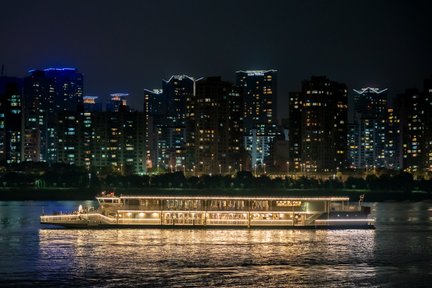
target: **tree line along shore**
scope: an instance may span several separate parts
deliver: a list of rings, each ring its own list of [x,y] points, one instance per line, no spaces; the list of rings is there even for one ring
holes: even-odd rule
[[[423,201],[432,199],[432,179],[415,179],[410,173],[394,171],[386,173],[363,175],[336,175],[318,178],[305,175],[298,176],[280,176],[264,175],[256,176],[248,171],[238,172],[234,175],[215,175],[185,176],[183,172],[165,173],[155,173],[151,175],[123,175],[116,173],[99,173],[68,165],[61,164],[50,166],[32,166],[19,169],[6,169],[0,170],[0,200],[90,200],[103,191],[113,191],[117,193],[138,195],[149,193],[160,193],[164,195],[195,195],[220,194],[229,195],[244,194],[269,196],[273,195],[306,196],[325,196],[332,195],[349,196],[352,201],[358,201],[360,195],[365,194],[365,201]]]

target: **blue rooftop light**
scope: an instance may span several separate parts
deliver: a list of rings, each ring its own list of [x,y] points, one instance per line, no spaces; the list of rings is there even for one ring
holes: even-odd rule
[[[55,71],[76,71],[79,69],[75,68],[66,67],[62,68],[57,68],[49,67],[51,68],[42,69],[44,70],[38,69],[32,69],[28,70],[28,73],[32,73],[36,71],[42,71],[46,72]]]
[[[52,71],[74,71],[78,69],[74,68],[71,68],[67,67],[69,68],[48,68],[44,69],[45,72]]]

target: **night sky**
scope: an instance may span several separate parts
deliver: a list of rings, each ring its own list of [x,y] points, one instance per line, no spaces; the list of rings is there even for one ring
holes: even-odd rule
[[[129,92],[131,105],[141,111],[144,88],[161,88],[161,79],[167,79],[173,74],[185,74],[195,77],[220,75],[226,80],[235,81],[235,71],[250,69],[278,69],[280,116],[286,116],[288,92],[300,89],[300,81],[314,75],[327,75],[330,79],[348,84],[350,90],[367,86],[389,87],[391,96],[409,87],[421,88],[423,79],[432,74],[432,1],[388,1],[370,0],[296,1],[248,0],[188,1],[182,0],[170,1],[88,0],[66,1],[51,0],[32,1],[6,0],[1,2],[0,31],[0,64],[4,64],[8,76],[26,76],[29,68],[76,67],[85,75],[85,95],[94,95],[106,100],[108,94],[114,92]]]

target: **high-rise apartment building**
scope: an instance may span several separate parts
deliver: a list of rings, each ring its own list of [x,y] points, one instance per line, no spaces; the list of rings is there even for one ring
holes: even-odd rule
[[[290,165],[292,171],[300,171],[301,165],[302,142],[301,123],[302,120],[303,102],[302,92],[289,92],[289,117],[287,126],[289,133],[289,139],[288,137],[289,145],[289,152],[288,156],[289,162],[287,165]]]
[[[354,89],[354,122],[350,125],[349,140],[350,138],[348,157],[349,155],[349,167],[356,169],[367,169],[367,167],[388,167],[388,165],[385,151],[386,147],[387,113],[387,89],[383,89],[367,87],[359,90]]]
[[[174,75],[168,80],[162,80],[162,90],[144,90],[144,111],[146,115],[148,141],[147,142],[147,153],[150,167],[161,167],[170,171],[179,170],[185,170],[187,163],[187,137],[191,137],[190,130],[187,126],[189,113],[186,111],[190,110],[195,96],[195,80],[191,77],[184,75]]]
[[[191,77],[184,75],[174,75],[168,80],[162,80],[162,87],[163,93],[166,103],[166,112],[164,124],[161,128],[159,140],[166,144],[166,153],[161,159],[164,164],[172,170],[173,169],[177,170],[177,167],[183,169],[184,165],[186,165],[186,147],[187,143],[186,114],[188,103],[190,103],[195,96],[195,80]]]
[[[145,116],[143,112],[118,111],[120,112],[98,112],[92,113],[91,122],[92,120],[91,163],[91,167],[97,170],[103,170],[112,171],[123,175],[128,174],[144,174],[146,170],[145,123]]]
[[[348,127],[347,118],[347,88],[345,84],[338,83],[330,80],[325,77],[313,77],[309,80],[302,81],[302,91],[299,93],[290,93],[290,111],[296,112],[290,116],[290,121],[300,123],[297,127],[291,126],[290,135],[301,135],[300,138],[296,137],[290,138],[290,151],[296,151],[300,146],[300,159],[296,158],[296,154],[290,155],[293,166],[297,171],[314,172],[336,172],[346,168],[347,142],[347,131]]]
[[[263,166],[268,162],[271,151],[274,138],[282,133],[277,124],[277,70],[249,70],[245,71],[236,71],[236,84],[241,90],[243,98],[243,120],[245,133],[244,137],[245,149],[250,154],[251,168],[256,169],[257,165]]]
[[[98,102],[98,96],[84,96],[83,99],[84,111],[87,112],[102,112],[103,108],[102,107],[102,103],[100,102]]]
[[[248,70],[246,71],[236,71],[236,85],[242,89],[243,96],[244,112],[243,122],[246,129],[252,129],[266,123],[270,125],[277,123],[277,70]]]
[[[196,94],[194,104],[194,118],[192,126],[194,127],[194,142],[191,146],[195,148],[194,156],[193,171],[206,174],[228,173],[232,173],[239,170],[242,163],[242,148],[243,144],[240,138],[243,132],[241,115],[243,114],[242,107],[242,100],[240,94],[239,89],[228,82],[222,81],[220,77],[208,77],[196,80]]]
[[[431,118],[432,112],[432,74],[430,77],[424,80],[423,94],[425,101],[424,107],[425,109],[425,120],[424,141],[424,166],[425,170],[432,174],[432,116]]]
[[[385,159],[385,168],[393,170],[400,170],[402,167],[402,152],[401,148],[402,138],[400,121],[399,114],[394,108],[388,108],[387,115],[386,126],[386,136]]]
[[[23,151],[22,152],[23,134],[23,125],[22,102],[22,82],[19,78],[0,76],[0,163],[18,163],[22,161]]]
[[[106,106],[106,110],[107,112],[111,112],[128,111],[129,107],[127,103],[127,99],[129,95],[128,93],[114,93],[110,94],[110,99]]]
[[[144,103],[143,108],[145,120],[145,140],[147,169],[152,169],[153,167],[157,167],[159,160],[158,151],[158,134],[155,123],[160,123],[161,119],[163,119],[164,112],[166,107],[165,103],[165,99],[163,97],[161,89],[155,89],[151,90],[145,89],[144,92]]]
[[[57,125],[55,127],[57,138],[56,144],[57,158],[57,162],[80,166],[81,162],[80,156],[81,156],[80,150],[81,150],[80,140],[82,139],[81,130],[82,121],[81,118],[81,113],[73,112],[58,112],[56,117],[57,121]]]
[[[399,112],[402,141],[402,168],[406,171],[415,174],[423,172],[425,155],[424,154],[425,138],[424,140],[425,124],[425,106],[424,95],[416,89],[407,89],[404,93],[398,94],[394,101],[395,109]]]
[[[58,152],[56,149],[57,138],[56,129],[58,112],[79,112],[83,111],[83,75],[75,68],[49,68],[42,70],[29,70],[30,75],[24,78],[24,117],[25,121],[24,126],[24,160],[29,161],[57,162]]]

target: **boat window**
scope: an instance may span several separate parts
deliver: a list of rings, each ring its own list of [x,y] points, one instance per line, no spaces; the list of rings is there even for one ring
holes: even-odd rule
[[[138,200],[137,198],[138,204],[136,204],[140,206],[140,209],[149,210],[160,210],[160,200],[152,199],[144,199]]]
[[[207,205],[207,209],[211,211],[242,211],[246,209],[247,209],[247,204],[245,200],[225,199],[217,199],[215,200],[208,200]]]
[[[163,201],[163,209],[166,210],[182,210],[186,211],[191,210],[195,211],[198,210],[202,210],[202,200],[181,199],[167,199]]]
[[[255,200],[251,201],[251,210],[260,211],[270,210],[269,209],[269,201],[267,200]]]

